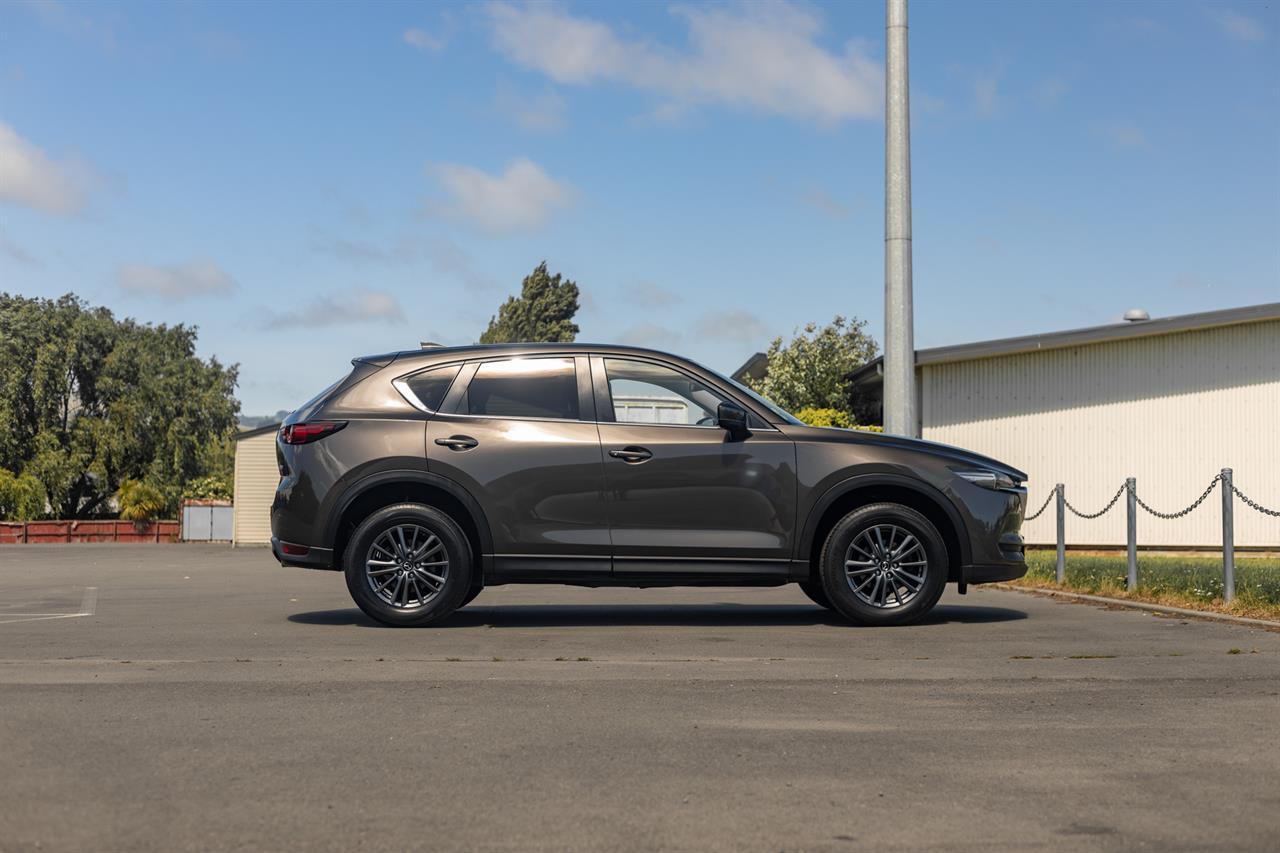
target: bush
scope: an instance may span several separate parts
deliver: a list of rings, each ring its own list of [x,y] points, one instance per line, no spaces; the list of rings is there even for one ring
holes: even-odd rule
[[[232,496],[232,485],[229,477],[217,475],[211,475],[190,480],[183,489],[183,498],[197,500],[230,500]]]
[[[39,480],[27,474],[17,475],[8,470],[0,468],[0,519],[11,521],[26,522],[45,514],[46,502],[44,490]]]
[[[169,502],[164,497],[160,490],[148,484],[134,480],[123,480],[117,496],[120,508],[120,517],[127,520],[138,521],[151,521],[161,518]]]
[[[839,409],[810,407],[802,409],[795,413],[796,418],[809,425],[823,427],[833,427],[878,432],[882,432],[882,428],[878,426],[863,426],[856,424],[849,414]]]

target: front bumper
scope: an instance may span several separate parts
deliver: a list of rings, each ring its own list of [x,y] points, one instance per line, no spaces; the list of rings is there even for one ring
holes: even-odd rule
[[[1024,576],[1028,570],[1025,560],[1025,547],[1021,536],[1014,533],[1006,533],[999,538],[998,545],[999,560],[965,565],[961,569],[962,583],[969,584],[980,584],[1015,580]]]
[[[285,554],[282,547],[283,543],[278,537],[272,536],[271,543],[273,554],[282,566],[326,570],[335,570],[333,564],[333,550],[326,548],[310,547],[306,555],[290,554]]]

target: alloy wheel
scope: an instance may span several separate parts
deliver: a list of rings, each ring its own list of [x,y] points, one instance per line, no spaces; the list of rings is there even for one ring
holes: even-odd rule
[[[919,538],[903,527],[894,524],[882,523],[866,527],[853,538],[845,554],[845,573],[850,589],[863,602],[879,609],[897,609],[910,603],[923,589],[928,569],[927,554]]]
[[[449,565],[448,554],[441,539],[425,527],[415,524],[399,524],[384,531],[375,538],[366,555],[365,576],[370,589],[381,601],[397,609],[410,610],[422,608],[437,597],[443,590],[448,577]]]

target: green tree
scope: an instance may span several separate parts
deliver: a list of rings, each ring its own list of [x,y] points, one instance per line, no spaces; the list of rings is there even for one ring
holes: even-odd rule
[[[579,328],[573,321],[579,307],[579,288],[575,282],[562,278],[561,274],[550,275],[545,260],[530,274],[523,279],[520,297],[510,296],[500,307],[499,311],[480,338],[480,343],[569,342],[575,341]]]
[[[226,439],[234,433],[239,404],[233,396],[238,368],[195,356],[196,331],[193,327],[140,324],[130,319],[118,320],[105,308],[89,306],[72,294],[51,301],[0,294],[0,466],[40,482],[52,516],[80,519],[109,513],[110,501],[126,478],[144,482],[162,496],[165,512],[175,512],[186,480],[227,471]]]
[[[0,468],[0,520],[13,521],[29,521],[42,515],[45,510],[45,493],[41,483],[29,475],[16,476],[10,471]]]
[[[792,413],[802,409],[835,409],[847,412],[851,410],[850,393],[847,375],[856,368],[875,358],[878,353],[878,344],[865,330],[866,322],[855,317],[850,319],[837,315],[830,324],[820,327],[814,323],[807,324],[803,330],[797,330],[787,343],[780,336],[772,342],[767,353],[767,373],[763,379],[751,383],[753,388]]]

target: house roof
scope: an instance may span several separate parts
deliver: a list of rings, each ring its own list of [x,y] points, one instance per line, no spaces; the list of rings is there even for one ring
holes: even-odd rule
[[[1092,327],[925,349],[916,351],[916,365],[921,366],[956,362],[1169,334],[1280,319],[1280,302],[1276,302],[1134,322],[1124,322]],[[882,358],[876,358],[847,375],[855,385],[871,381],[882,374]]]
[[[282,425],[282,422],[274,422],[256,428],[238,431],[234,438],[235,441],[253,437],[272,432],[278,431]]]
[[[738,382],[744,382],[749,378],[755,380],[763,379],[767,372],[768,358],[765,352],[756,352],[731,374],[731,378]]]

